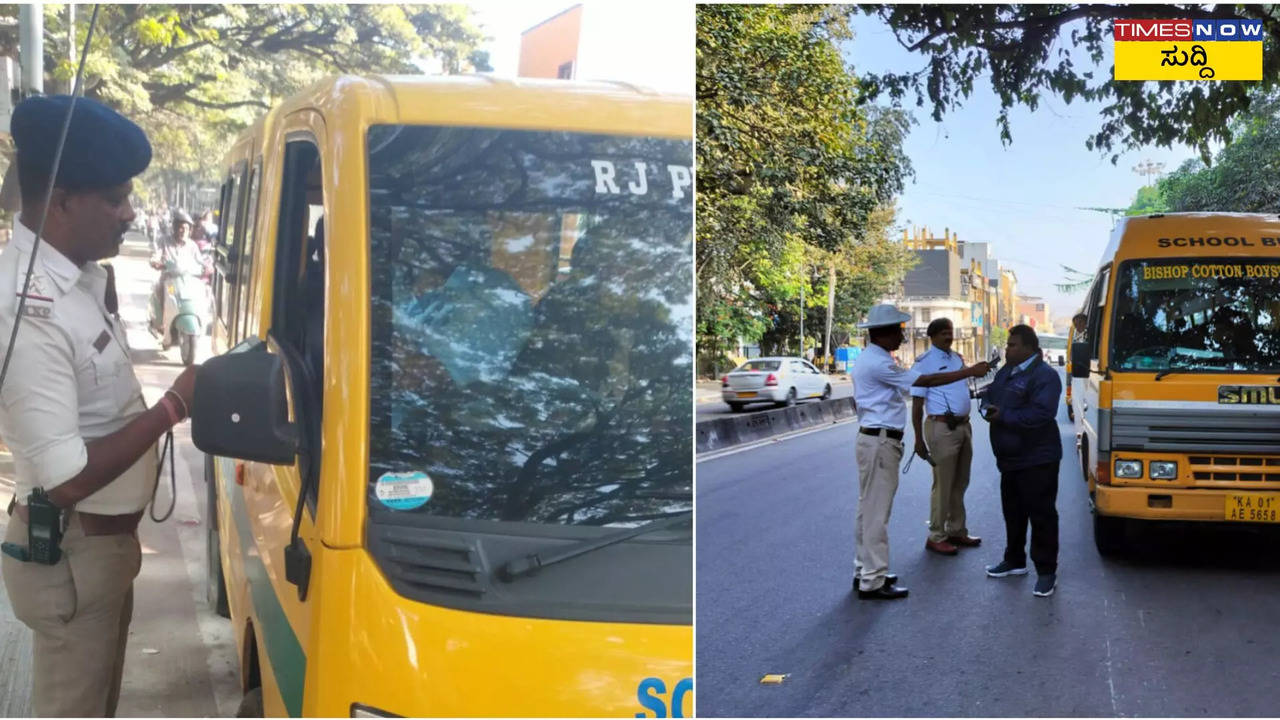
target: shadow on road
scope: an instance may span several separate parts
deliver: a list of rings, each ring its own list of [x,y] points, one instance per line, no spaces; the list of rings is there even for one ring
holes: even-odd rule
[[[1252,525],[1231,525],[1219,523],[1158,522],[1129,520],[1126,534],[1125,552],[1106,558],[1108,562],[1131,567],[1218,570],[1251,570],[1272,573],[1280,572],[1280,526]]]

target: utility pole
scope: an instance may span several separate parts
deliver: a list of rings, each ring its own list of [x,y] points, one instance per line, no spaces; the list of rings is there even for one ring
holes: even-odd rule
[[[799,357],[804,358],[804,352],[804,283],[803,272],[801,281],[802,280],[800,288],[800,323],[799,334],[800,346]]]
[[[832,364],[833,349],[831,346],[831,341],[834,307],[836,279],[836,270],[834,265],[830,265],[828,279],[828,300],[825,337],[823,356],[829,368]]]
[[[41,3],[19,5],[19,33],[21,72],[21,93],[23,97],[30,95],[43,93],[43,8]]]
[[[75,5],[72,3],[67,3],[67,23],[68,57],[71,67],[76,67],[76,46],[77,44],[75,14]],[[68,80],[68,94],[73,94],[75,90],[75,80],[73,75]]]

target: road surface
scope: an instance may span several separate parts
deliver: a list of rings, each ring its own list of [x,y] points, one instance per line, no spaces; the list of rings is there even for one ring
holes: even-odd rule
[[[1162,526],[1140,533],[1146,549],[1113,561],[1101,559],[1093,546],[1086,488],[1077,462],[1069,456],[1061,465],[1058,505],[1061,520],[1059,588],[1050,599],[1031,596],[1035,575],[999,580],[985,578],[983,566],[999,561],[1004,542],[997,479],[984,421],[975,423],[975,458],[967,503],[970,533],[984,537],[983,546],[949,557],[924,552],[931,480],[928,465],[917,460],[901,480],[890,525],[892,567],[912,593],[905,601],[861,601],[851,595],[853,525],[857,495],[854,447],[856,424],[846,424],[698,463],[697,468],[697,708],[699,716],[1272,716],[1280,704],[1280,611],[1280,539],[1271,528]],[[1072,429],[1063,410],[1058,417],[1064,443],[1072,443]],[[762,675],[787,674],[781,685],[761,685]]]

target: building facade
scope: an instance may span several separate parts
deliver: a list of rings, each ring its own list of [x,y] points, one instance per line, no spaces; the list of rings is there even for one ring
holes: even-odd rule
[[[570,79],[576,79],[579,65],[579,56],[582,33],[583,7],[579,3],[537,24],[522,33],[518,69],[519,77]]]
[[[946,228],[942,236],[935,236],[927,227],[904,230],[903,244],[915,253],[918,263],[904,276],[900,293],[884,301],[895,304],[912,317],[905,327],[906,341],[899,353],[901,362],[909,364],[931,346],[926,331],[932,321],[942,318],[950,319],[954,329],[954,349],[969,362],[984,354],[989,335],[985,328],[988,299],[984,272],[976,261],[963,259],[963,243]],[[975,289],[974,282],[982,284]]]
[[[1001,266],[1000,273],[998,313],[999,313],[998,322],[1000,328],[1007,329],[1020,322],[1020,316],[1017,309],[1017,280],[1016,275],[1012,269]]]
[[[1034,296],[1017,296],[1017,311],[1020,317],[1020,323],[1029,325],[1038,332],[1052,332],[1052,323],[1050,317],[1049,304],[1043,298]]]

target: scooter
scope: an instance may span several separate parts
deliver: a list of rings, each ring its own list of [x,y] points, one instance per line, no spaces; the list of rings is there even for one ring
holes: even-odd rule
[[[179,345],[182,363],[187,367],[195,363],[195,350],[197,338],[203,336],[208,325],[210,313],[210,300],[207,285],[201,275],[179,272],[176,262],[168,261],[158,281],[162,283],[163,303],[162,317],[158,323],[154,316],[154,305],[152,309],[151,329],[160,336],[162,351],[174,345]]]

